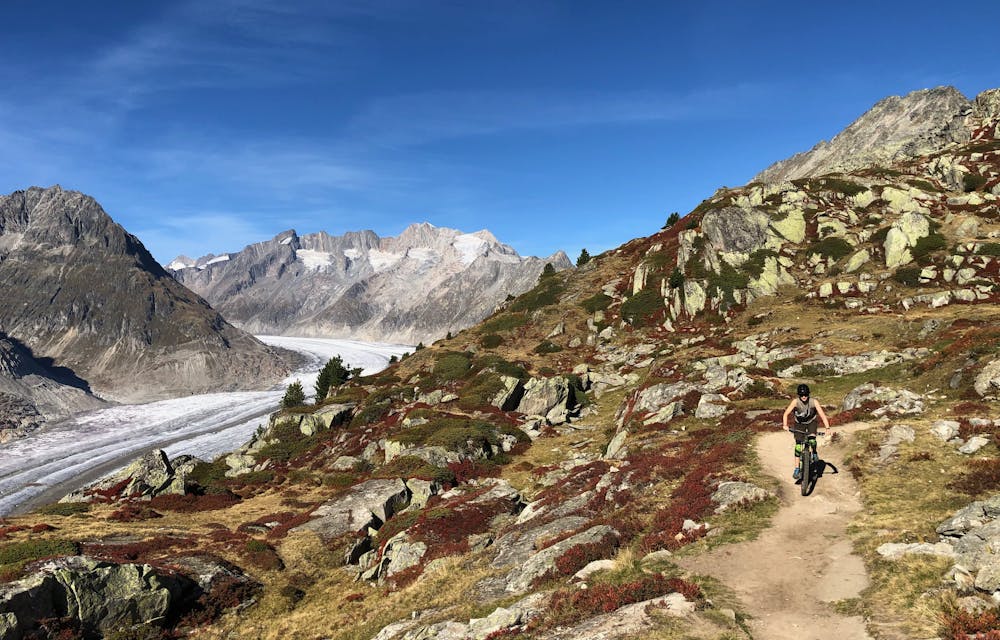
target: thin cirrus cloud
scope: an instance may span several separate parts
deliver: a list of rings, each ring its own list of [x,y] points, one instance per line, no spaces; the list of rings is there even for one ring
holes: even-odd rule
[[[740,118],[750,104],[760,104],[772,93],[768,86],[760,84],[742,84],[731,87],[693,91],[683,94],[646,91],[624,91],[615,93],[585,94],[577,92],[495,91],[437,91],[376,99],[347,126],[354,138],[383,146],[413,146],[443,140],[495,134],[518,130],[557,129],[596,125],[683,121],[713,117]]]

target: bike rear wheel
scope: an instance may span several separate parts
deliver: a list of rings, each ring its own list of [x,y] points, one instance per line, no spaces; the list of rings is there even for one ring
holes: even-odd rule
[[[801,481],[800,486],[801,496],[807,496],[811,477],[811,448],[807,439],[802,444],[800,459]]]

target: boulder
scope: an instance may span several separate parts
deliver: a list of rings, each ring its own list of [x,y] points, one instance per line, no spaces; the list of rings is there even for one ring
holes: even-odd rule
[[[103,636],[122,632],[137,626],[158,625],[188,597],[197,596],[198,585],[185,576],[161,573],[148,565],[118,564],[77,556],[46,562],[25,579],[0,586],[0,636],[7,640],[19,640],[33,635],[42,619],[69,617],[77,619],[87,636]]]
[[[524,387],[524,394],[515,410],[523,414],[544,416],[548,419],[552,417],[565,423],[565,413],[574,405],[574,394],[568,380],[560,375],[550,378],[532,378]]]
[[[138,498],[149,499],[160,494],[173,494],[184,495],[186,488],[187,476],[200,460],[189,456],[177,457],[177,470],[163,450],[156,449],[135,460],[120,472],[71,493],[60,500],[62,502],[86,502],[100,499],[115,500],[122,498]]]
[[[660,616],[687,617],[696,610],[696,603],[688,601],[684,596],[678,593],[671,594],[624,606],[614,611],[587,618],[580,622],[567,626],[562,626],[537,636],[538,640],[602,640],[642,638],[651,637],[654,628],[662,624]]]
[[[932,425],[930,432],[943,442],[947,442],[957,437],[959,433],[960,425],[957,421],[945,420],[937,420]]]
[[[760,211],[754,210],[747,211],[738,207],[733,206],[710,210],[702,219],[701,228],[709,247],[719,253],[734,253],[749,254],[765,246],[768,240],[768,229],[771,224],[770,216]]]
[[[353,487],[346,493],[322,505],[314,511],[312,520],[294,529],[296,531],[312,531],[328,540],[347,534],[365,530],[370,527],[377,529],[394,514],[410,504],[410,491],[401,479],[385,480],[378,479],[367,481]]]
[[[1000,391],[1000,358],[987,363],[976,377],[974,384],[974,389],[980,396],[995,395]]]
[[[918,240],[929,235],[930,231],[929,219],[917,211],[909,211],[901,216],[891,227],[884,242],[886,267],[892,268],[904,265],[913,260],[909,248],[915,246]]]
[[[694,385],[684,381],[673,383],[664,383],[653,385],[642,390],[638,394],[633,410],[637,413],[655,411],[682,397],[689,392],[698,388]]]
[[[886,543],[879,546],[876,550],[878,554],[890,560],[898,560],[907,555],[929,555],[941,557],[955,557],[955,550],[951,545],[946,542],[940,542],[936,543]]]
[[[715,513],[721,513],[732,507],[764,500],[771,496],[770,492],[754,484],[736,481],[728,481],[719,483],[710,499],[717,504]]]
[[[517,378],[503,375],[499,378],[504,387],[491,399],[491,404],[497,407],[503,411],[513,411],[518,407],[524,394],[524,382]]]
[[[693,317],[706,308],[707,298],[706,292],[700,284],[693,280],[685,280],[683,287],[684,292],[683,303],[684,311],[688,316]]]
[[[872,402],[883,405],[871,412],[877,417],[889,414],[905,415],[922,413],[924,409],[923,397],[906,389],[897,390],[890,387],[877,386],[871,383],[866,383],[855,388],[846,395],[842,404],[842,410],[849,410],[859,408],[867,402]]]
[[[709,419],[721,417],[727,413],[729,400],[726,396],[719,394],[702,394],[695,412],[695,418]]]
[[[977,452],[990,443],[990,439],[979,435],[977,435],[972,437],[964,444],[958,448],[958,451],[963,454],[970,455]]]
[[[862,249],[853,254],[846,263],[843,270],[847,273],[853,273],[861,268],[870,261],[871,257],[870,253],[868,249]]]
[[[618,531],[607,525],[597,525],[535,553],[522,564],[518,566],[507,575],[507,583],[506,590],[511,593],[521,593],[529,589],[535,580],[545,575],[554,569],[556,560],[572,547],[582,544],[603,543],[613,547],[617,545]]]
[[[315,411],[312,415],[319,423],[323,429],[329,429],[344,424],[352,417],[356,403],[342,403],[325,405]]]

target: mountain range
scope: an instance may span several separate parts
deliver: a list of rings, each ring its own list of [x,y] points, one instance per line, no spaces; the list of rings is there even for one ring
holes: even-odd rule
[[[293,230],[286,231],[265,242],[253,244],[236,253],[206,256],[195,260],[180,256],[167,266],[177,280],[206,299],[236,326],[256,334],[350,337],[363,340],[412,344],[431,341],[475,324],[494,311],[502,302],[535,286],[546,263],[560,271],[573,265],[561,250],[548,258],[522,257],[510,246],[500,243],[488,230],[467,233],[423,223],[411,225],[397,237],[381,238],[372,231],[353,232],[334,237],[322,232],[300,236]]]
[[[822,145],[800,157],[794,173],[716,192],[675,223],[598,255],[579,268],[542,273],[534,287],[506,302],[480,323],[408,355],[379,374],[348,380],[314,404],[280,410],[240,449],[210,462],[152,452],[120,474],[37,513],[11,519],[0,535],[0,636],[53,638],[80,629],[96,635],[130,632],[252,638],[614,640],[629,638],[988,639],[1000,621],[1000,416],[1000,89],[984,92],[954,121],[955,90],[937,89],[882,101],[829,144],[849,150],[848,138],[868,141],[855,159]],[[799,383],[808,383],[832,424],[806,483],[794,484],[792,435],[782,431],[783,417]],[[915,125],[900,129],[900,112]]]

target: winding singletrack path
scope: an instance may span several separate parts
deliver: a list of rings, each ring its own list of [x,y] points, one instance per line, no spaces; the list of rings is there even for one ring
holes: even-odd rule
[[[780,508],[769,527],[755,540],[721,547],[698,556],[677,559],[678,564],[688,571],[717,578],[735,592],[750,617],[748,624],[754,640],[871,640],[861,617],[838,614],[831,604],[839,600],[858,597],[869,582],[861,558],[853,554],[846,527],[861,507],[858,486],[843,464],[843,445],[830,445],[827,438],[820,438],[819,455],[837,467],[839,474],[829,467],[817,481],[810,495],[803,497],[791,478],[794,465],[792,436],[787,431],[762,434],[756,447],[764,471],[780,479]],[[853,423],[833,429],[845,437],[869,426],[863,423]]]

